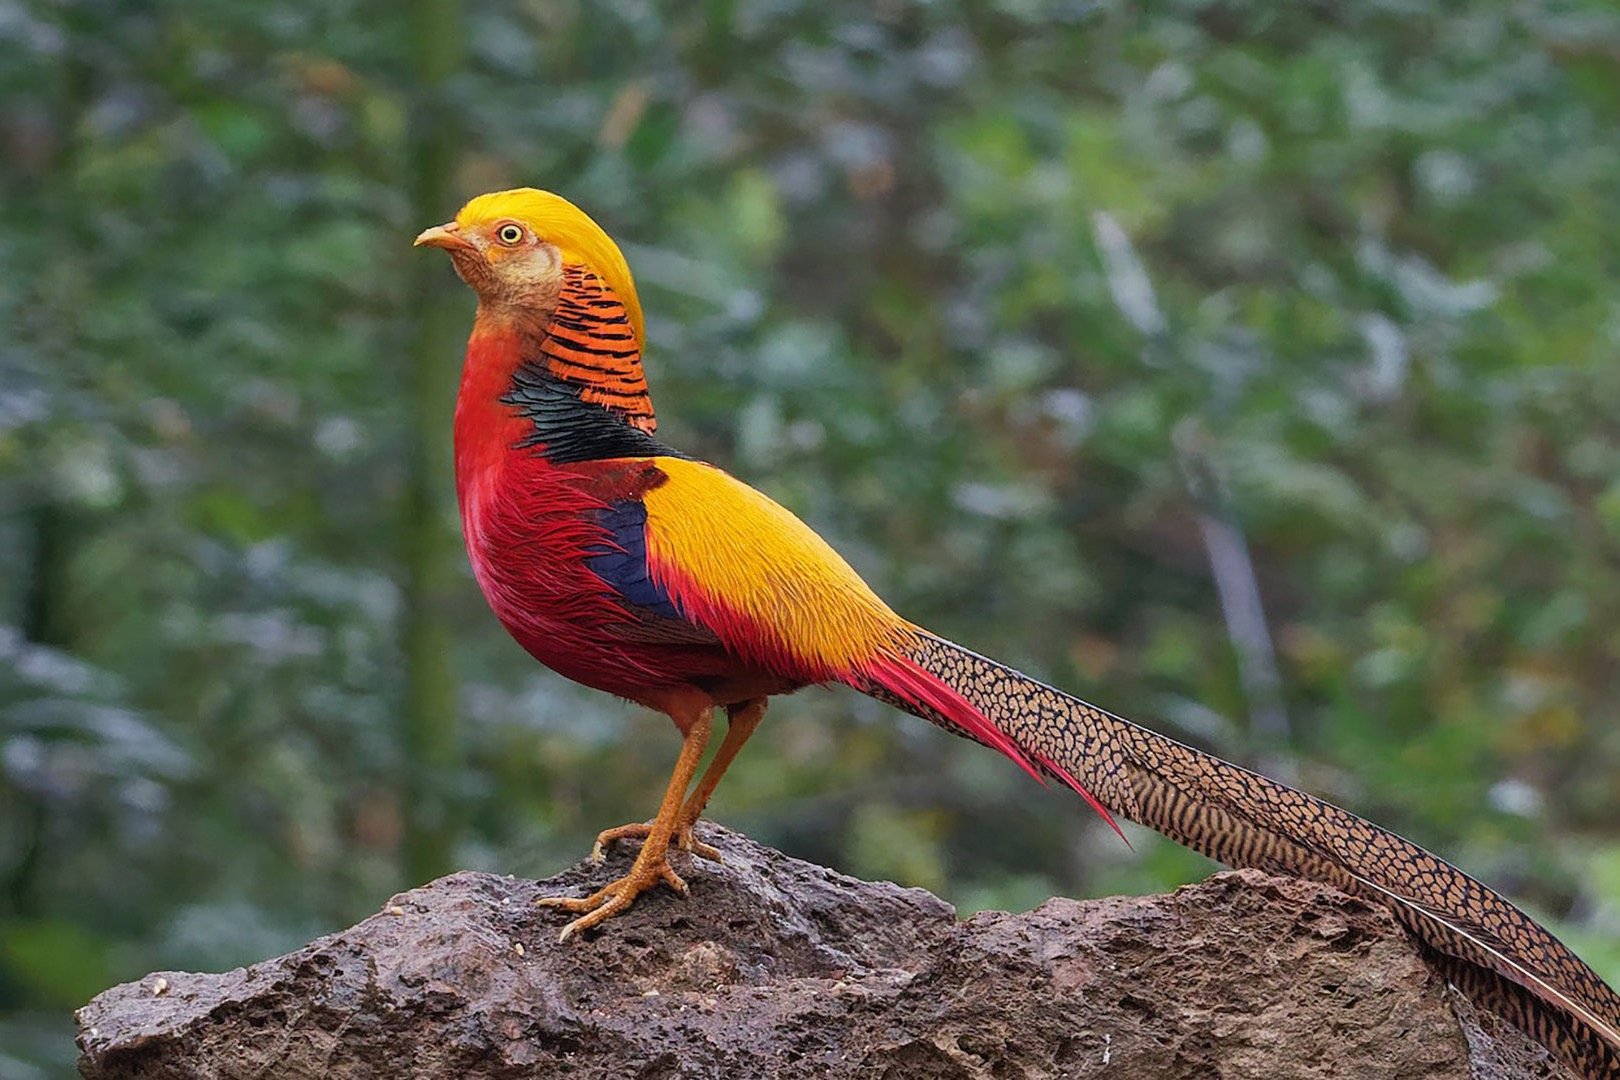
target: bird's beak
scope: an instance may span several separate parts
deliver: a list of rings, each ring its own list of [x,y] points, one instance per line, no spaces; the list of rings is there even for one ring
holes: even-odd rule
[[[475,250],[475,246],[459,233],[459,227],[454,221],[429,228],[421,232],[415,239],[412,247],[431,246],[451,251],[462,250]]]

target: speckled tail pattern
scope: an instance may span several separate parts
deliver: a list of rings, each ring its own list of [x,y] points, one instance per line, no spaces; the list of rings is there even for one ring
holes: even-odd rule
[[[1064,767],[1113,812],[1155,829],[1223,863],[1319,880],[1387,907],[1398,922],[1443,962],[1446,977],[1481,1007],[1510,1020],[1588,1077],[1620,1079],[1620,997],[1558,939],[1498,894],[1426,850],[1327,802],[1138,726],[937,637],[925,634],[912,658],[948,685],[1029,753]],[[874,695],[961,735],[964,728],[937,713],[872,689]]]

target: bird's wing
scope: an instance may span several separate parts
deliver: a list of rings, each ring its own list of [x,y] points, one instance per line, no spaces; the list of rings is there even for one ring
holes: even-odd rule
[[[1108,811],[1067,773],[1053,772],[1048,761],[1025,753],[1009,735],[976,712],[958,708],[961,698],[913,659],[924,640],[921,631],[891,610],[832,547],[797,517],[765,495],[711,465],[680,458],[662,457],[627,462],[615,475],[636,477],[601,514],[618,537],[591,565],[647,623],[666,624],[674,620],[716,640],[729,653],[747,664],[799,682],[842,682],[866,691],[880,686],[904,707],[956,718],[953,730],[1006,754],[1037,780],[1056,774],[1108,818]]]
[[[805,683],[843,680],[906,641],[911,630],[825,541],[784,507],[721,470],[702,462],[663,456],[649,460],[661,476],[630,499],[611,505],[603,520],[616,536],[615,550],[593,560],[592,568],[637,607],[699,627],[745,662]]]

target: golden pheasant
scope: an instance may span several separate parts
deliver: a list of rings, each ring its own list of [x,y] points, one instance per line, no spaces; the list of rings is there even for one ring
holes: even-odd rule
[[[667,858],[670,843],[710,856],[691,831],[718,782],[764,715],[767,698],[814,684],[842,683],[1004,753],[1037,780],[1053,778],[1075,791],[1111,822],[1113,813],[1145,824],[1221,862],[1314,878],[1386,906],[1462,988],[1593,1076],[1620,1075],[1620,997],[1562,943],[1497,893],[1418,846],[1326,802],[1140,727],[936,636],[895,614],[826,542],[788,510],[720,469],[662,444],[643,371],[643,315],[628,264],[614,241],[586,214],[554,193],[518,188],[476,197],[449,223],[422,231],[415,243],[444,249],[479,299],[455,411],[455,472],[465,540],[477,581],[500,622],[535,659],[573,680],[665,713],[684,737],[676,765],[654,820],[605,830],[597,845],[635,836],[644,842],[630,872],[590,896],[546,901],[578,915],[561,933],[564,940],[626,909],[640,893],[661,883],[686,891]],[[693,787],[717,707],[726,710],[729,725],[715,758]]]

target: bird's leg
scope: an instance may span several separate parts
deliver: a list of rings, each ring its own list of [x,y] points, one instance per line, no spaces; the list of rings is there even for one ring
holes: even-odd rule
[[[563,929],[558,941],[563,941],[626,910],[640,894],[663,882],[685,896],[688,890],[685,883],[668,863],[667,854],[670,840],[679,823],[683,807],[683,798],[703,755],[712,727],[712,710],[704,708],[685,730],[683,745],[656,817],[648,824],[642,849],[627,874],[584,899],[562,897],[544,898],[538,901],[539,905],[556,907],[581,914]]]
[[[719,862],[721,854],[711,846],[695,841],[692,831],[712,795],[732,761],[763,719],[767,702],[763,697],[727,707],[728,721],[727,732],[715,756],[682,806],[678,827],[683,838],[682,847]]]
[[[694,838],[693,830],[702,812],[730,764],[762,720],[767,705],[764,697],[727,707],[728,728],[715,757],[705,770],[694,789],[682,805],[674,835],[677,845],[683,850],[717,862],[722,861],[720,851]],[[606,846],[620,839],[635,839],[648,837],[655,823],[633,823],[605,830],[598,835],[592,854],[593,861],[601,861]]]

